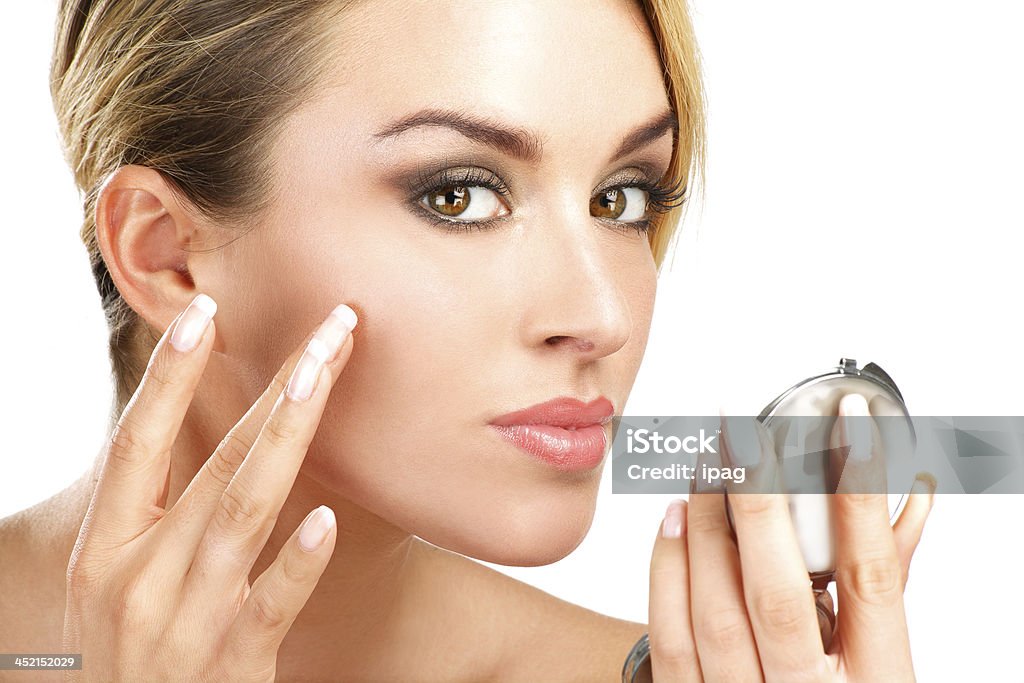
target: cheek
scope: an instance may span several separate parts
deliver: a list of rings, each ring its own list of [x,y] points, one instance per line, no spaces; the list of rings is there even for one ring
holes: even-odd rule
[[[330,483],[351,497],[364,498],[372,508],[389,497],[387,482],[399,477],[417,479],[426,485],[440,473],[453,446],[465,441],[465,429],[474,420],[473,402],[480,391],[475,381],[481,359],[499,343],[491,337],[499,331],[473,314],[477,305],[466,296],[465,288],[450,278],[459,266],[449,263],[447,276],[438,273],[427,255],[409,256],[393,239],[358,245],[346,244],[344,249],[360,255],[356,260],[339,256],[336,262],[313,264],[305,271],[308,277],[333,284],[329,291],[340,292],[360,316],[351,357],[332,393],[318,434],[316,459],[330,470]],[[318,287],[309,287],[307,297],[323,297]],[[342,254],[340,243],[335,253]]]

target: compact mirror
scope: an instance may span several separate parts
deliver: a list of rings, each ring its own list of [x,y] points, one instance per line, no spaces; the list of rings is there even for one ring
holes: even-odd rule
[[[803,493],[799,491],[833,491],[835,486],[829,486],[829,441],[839,410],[840,398],[849,393],[858,393],[866,399],[871,417],[902,418],[875,420],[882,441],[881,445],[883,454],[909,454],[916,448],[916,435],[901,393],[889,375],[873,362],[858,369],[856,359],[841,358],[833,371],[809,378],[789,388],[766,406],[757,418],[772,435],[793,522],[814,589],[823,589],[835,576],[835,541],[833,533],[831,498],[827,493]],[[890,521],[894,522],[905,504],[906,494],[888,494]],[[890,482],[887,490],[908,491],[912,482]],[[726,493],[726,511],[731,528],[733,520]]]

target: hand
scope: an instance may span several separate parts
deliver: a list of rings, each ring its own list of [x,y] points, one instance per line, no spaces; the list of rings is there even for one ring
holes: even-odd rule
[[[932,487],[916,484],[895,526],[890,527],[887,494],[862,492],[885,489],[857,487],[833,496],[837,539],[837,588],[840,607],[835,633],[819,619],[807,569],[792,525],[785,496],[778,493],[747,493],[729,496],[737,540],[731,534],[722,493],[691,493],[690,502],[676,501],[669,506],[653,551],[650,574],[649,635],[653,681],[914,681],[914,676],[902,596],[911,560],[932,503]],[[762,450],[746,462],[759,462],[753,475],[762,483],[776,477],[774,451],[769,433],[758,425],[755,448]],[[869,461],[847,463],[851,481],[867,482],[882,468],[877,428],[872,427]],[[870,415],[864,398],[850,393],[840,402],[840,415]],[[851,444],[838,419],[832,435],[832,446]],[[832,600],[823,596],[828,611]],[[726,452],[732,435],[726,434]]]
[[[141,382],[112,432],[98,482],[68,566],[64,651],[83,654],[83,671],[67,672],[67,680],[107,680],[274,681],[278,646],[315,586],[332,555],[337,533],[333,511],[323,506],[313,511],[285,543],[274,562],[249,586],[248,576],[272,530],[314,435],[333,384],[350,357],[355,313],[340,305],[290,358],[255,405],[229,432],[172,508],[165,510],[171,449],[213,346],[215,302],[202,294],[173,322],[157,344]]]

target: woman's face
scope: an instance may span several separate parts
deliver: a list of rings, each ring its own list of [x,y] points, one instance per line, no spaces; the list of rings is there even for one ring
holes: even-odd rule
[[[337,50],[323,94],[288,116],[272,158],[279,190],[269,216],[243,238],[195,263],[196,284],[221,302],[218,324],[225,354],[216,362],[251,380],[239,400],[253,401],[290,351],[337,303],[349,303],[360,315],[352,356],[335,388],[303,470],[321,485],[434,544],[488,561],[526,565],[550,563],[573,551],[589,529],[603,463],[567,472],[506,441],[490,423],[495,418],[557,397],[606,398],[620,415],[645,351],[655,294],[656,268],[640,222],[646,212],[642,190],[622,189],[660,181],[673,153],[673,134],[662,118],[670,110],[659,58],[641,10],[626,0],[397,2],[377,0],[355,5],[336,32]],[[618,203],[599,198],[619,187]],[[438,112],[453,114],[448,125],[435,119]],[[616,156],[630,140],[643,143]]]

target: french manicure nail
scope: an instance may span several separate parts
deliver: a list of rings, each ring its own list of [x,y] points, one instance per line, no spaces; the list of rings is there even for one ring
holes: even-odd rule
[[[288,396],[294,401],[304,401],[310,397],[321,369],[332,352],[321,339],[311,339],[299,360],[289,380],[286,391]]]
[[[335,526],[335,517],[333,511],[327,507],[322,505],[310,513],[301,525],[298,537],[298,542],[301,548],[307,552],[313,552],[322,545],[330,531]]]
[[[298,361],[290,379],[286,390],[289,397],[297,402],[308,399],[311,395],[322,367],[335,358],[342,344],[357,322],[357,317],[353,310],[345,305],[338,305],[319,327]]]
[[[335,308],[318,329],[313,337],[323,341],[328,348],[332,351],[326,362],[332,362],[348,334],[353,330],[358,321],[356,314],[349,306],[342,304]]]
[[[930,473],[920,472],[916,477],[910,491],[911,494],[924,494],[928,496],[929,506],[933,501],[937,483],[934,477]]]
[[[170,342],[174,348],[180,352],[189,352],[197,346],[217,309],[217,304],[212,298],[205,294],[198,294],[185,310],[177,322],[170,338]]]
[[[872,432],[868,404],[863,396],[856,393],[844,395],[841,400],[844,417],[843,421],[845,445],[850,447],[849,458],[858,461],[870,461],[872,450]]]
[[[672,501],[667,508],[662,525],[662,534],[664,538],[681,538],[682,534],[684,517],[684,501],[678,499]]]

